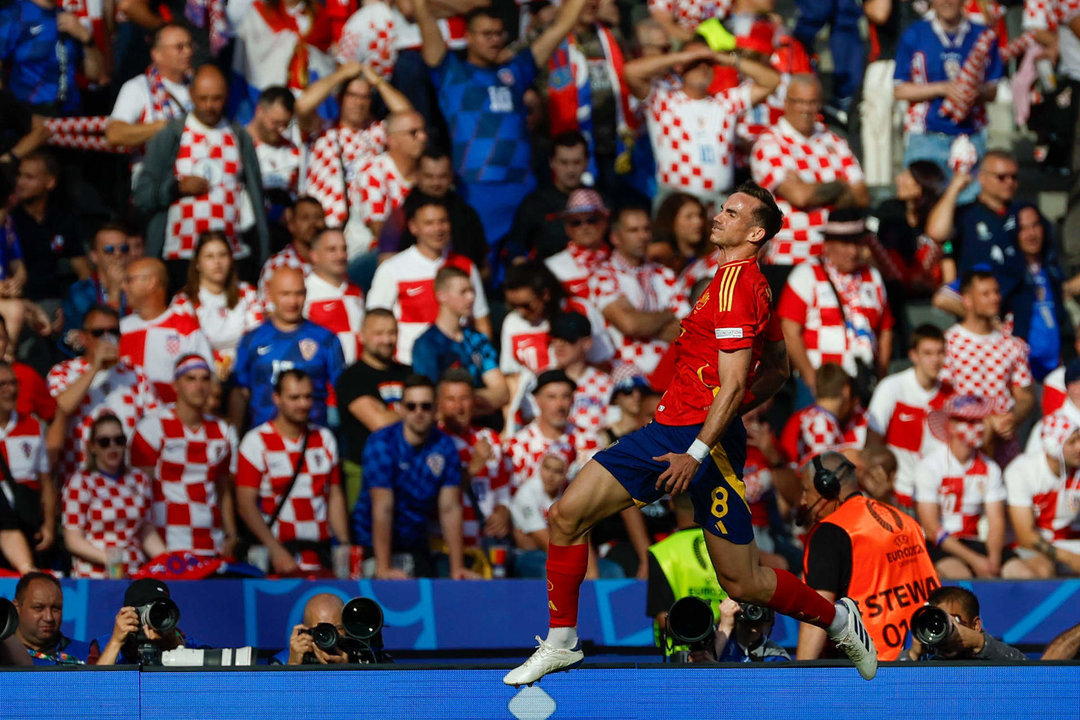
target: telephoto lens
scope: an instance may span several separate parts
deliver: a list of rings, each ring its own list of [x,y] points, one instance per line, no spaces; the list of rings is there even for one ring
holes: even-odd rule
[[[678,645],[686,645],[694,649],[704,649],[706,640],[714,633],[714,617],[710,605],[697,597],[687,596],[676,601],[669,610],[667,624],[670,633]]]
[[[347,634],[354,639],[362,641],[369,641],[377,635],[383,626],[383,614],[379,605],[373,600],[363,597],[357,597],[349,601],[344,607],[342,613],[342,624]]]
[[[913,635],[923,646],[933,648],[947,640],[954,631],[953,621],[945,611],[932,605],[927,605],[917,609],[911,618],[911,627]]]
[[[0,641],[4,640],[12,635],[17,629],[19,620],[17,611],[13,603],[5,598],[0,598]]]
[[[748,622],[759,622],[768,619],[768,610],[761,606],[750,603],[740,603],[742,619]]]
[[[172,630],[177,627],[180,617],[180,611],[175,602],[167,598],[160,598],[137,608],[140,625],[151,628],[159,633],[164,633]]]
[[[320,650],[331,653],[335,651],[338,646],[340,637],[336,627],[330,623],[320,623],[309,629],[314,643]]]

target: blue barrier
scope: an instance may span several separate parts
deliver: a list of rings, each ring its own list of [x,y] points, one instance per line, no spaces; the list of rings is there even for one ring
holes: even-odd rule
[[[216,646],[285,647],[290,628],[300,621],[304,604],[314,593],[333,592],[345,599],[361,594],[377,600],[385,611],[385,642],[389,649],[440,650],[521,648],[534,645],[533,636],[547,628],[546,591],[543,581],[512,580],[477,582],[440,580],[382,581],[209,580],[169,583],[174,597],[182,611],[181,626],[196,638]],[[993,634],[1012,644],[1042,645],[1080,620],[1080,580],[1060,581],[986,581],[966,583],[980,598],[984,625]],[[646,583],[634,580],[586,581],[581,594],[580,635],[602,646],[641,647],[652,645],[651,620],[644,615]],[[75,639],[87,640],[110,633],[127,583],[120,581],[64,580],[64,632]],[[773,637],[785,647],[797,644],[797,622],[780,617]],[[15,580],[0,580],[0,596],[13,597]]]
[[[714,717],[819,719],[912,717],[987,720],[1037,717],[1041,720],[1075,720],[1080,702],[1080,665],[1032,664],[1024,666],[927,665],[899,664],[882,667],[873,683],[864,682],[851,667],[752,665],[736,667],[594,667],[548,677],[532,688],[513,689],[501,684],[502,669],[385,670],[300,670],[153,672],[92,670],[0,672],[3,718],[93,718],[100,720],[211,718],[222,720],[265,720],[332,717],[397,718],[516,718],[520,720],[615,718],[654,720]]]

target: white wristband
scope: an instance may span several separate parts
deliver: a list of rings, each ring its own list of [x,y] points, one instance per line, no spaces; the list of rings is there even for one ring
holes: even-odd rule
[[[691,445],[686,452],[686,453],[696,460],[699,464],[703,462],[705,458],[709,455],[711,450],[710,446],[699,439],[695,438],[694,442]]]

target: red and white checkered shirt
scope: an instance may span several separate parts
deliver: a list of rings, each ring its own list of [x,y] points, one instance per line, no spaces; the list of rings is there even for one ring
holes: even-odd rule
[[[336,334],[343,350],[346,365],[352,365],[362,352],[362,342],[360,336],[360,330],[364,315],[364,301],[363,294],[359,287],[347,281],[339,286],[334,286],[313,272],[307,276],[305,283],[307,291],[304,313],[308,319]]]
[[[714,201],[733,186],[735,128],[738,117],[751,107],[751,83],[745,83],[701,99],[692,99],[685,93],[678,79],[667,78],[653,81],[650,93],[644,102],[647,113],[649,135],[656,161],[656,180],[661,185],[689,193],[706,202]]]
[[[754,145],[751,162],[752,177],[758,183],[773,193],[784,216],[782,230],[767,244],[765,261],[769,264],[784,265],[795,265],[821,254],[823,247],[822,229],[828,219],[829,206],[794,208],[786,199],[777,194],[777,188],[791,175],[804,182],[817,184],[841,180],[853,186],[864,181],[862,169],[846,141],[819,124],[810,137],[805,137],[795,130],[785,118],[781,118],[775,125],[764,133]]]
[[[499,505],[509,508],[511,494],[510,485],[512,466],[510,458],[504,451],[496,433],[488,428],[470,427],[463,436],[449,431],[443,424],[439,427],[452,439],[458,452],[463,472],[463,481],[471,479],[473,492],[485,518],[489,518]],[[463,534],[466,546],[476,546],[479,541],[481,529],[472,500],[463,487],[462,491],[463,513]],[[480,472],[470,478],[466,477],[465,471],[472,459],[475,448],[481,440],[487,441],[492,450],[491,457]]]
[[[554,444],[565,444],[574,450],[573,469],[579,468],[601,448],[597,436],[568,423],[565,432],[557,438],[550,439],[543,435],[539,428],[538,424],[535,420],[514,433],[506,442],[506,452],[513,464],[513,473],[511,477],[511,491],[515,492],[527,480],[537,474],[540,461],[546,451]]]
[[[245,197],[239,140],[226,122],[215,128],[209,128],[198,121],[193,114],[189,114],[184,126],[174,167],[174,176],[197,176],[206,179],[210,187],[207,195],[179,197],[168,209],[163,258],[169,260],[192,258],[199,234],[211,230],[221,231],[230,241],[234,255],[240,253],[241,210],[243,202],[250,202]]]
[[[611,251],[606,244],[592,250],[583,248],[571,241],[565,249],[545,259],[545,263],[562,285],[569,295],[585,300],[590,299],[589,278],[601,265],[609,259]]]
[[[337,444],[331,431],[320,426],[308,425],[309,438],[304,464],[295,485],[271,531],[280,543],[295,540],[319,542],[329,539],[328,508],[330,487],[340,484]],[[302,439],[288,440],[277,431],[271,420],[249,431],[240,442],[236,486],[258,489],[260,511],[265,519],[269,519],[290,483],[299,455]]]
[[[634,309],[641,312],[669,311],[679,318],[684,317],[689,313],[690,307],[674,272],[659,264],[647,262],[639,266],[632,265],[619,252],[613,252],[608,262],[602,263],[588,281],[592,300],[601,312],[620,297],[625,298]],[[615,344],[618,360],[633,365],[644,375],[652,374],[667,348],[669,343],[656,339],[626,336],[610,321],[606,327]]]
[[[683,269],[678,278],[679,291],[688,299],[692,296],[694,287],[697,283],[703,279],[711,280],[715,275],[717,269],[720,265],[719,248],[705,256],[696,258],[687,266]]]
[[[688,30],[693,30],[702,22],[714,16],[724,20],[731,12],[734,0],[648,0],[648,8],[650,12],[661,12],[670,14],[678,25]]]
[[[86,458],[85,447],[92,423],[102,414],[113,414],[121,420],[126,434],[130,436],[136,424],[144,415],[158,406],[158,399],[142,369],[119,363],[108,369],[98,371],[75,413],[69,417],[61,461],[61,479],[68,478],[84,464]],[[90,370],[90,364],[83,356],[58,363],[49,372],[47,382],[50,393],[55,399],[76,380]]]
[[[878,340],[882,332],[894,327],[894,320],[888,304],[884,283],[876,268],[864,264],[852,274],[840,274],[828,261],[802,263],[791,271],[776,310],[780,318],[798,322],[802,327],[802,337],[810,364],[816,369],[829,362],[840,364],[852,378],[857,374],[856,358],[873,367],[876,362]],[[836,294],[829,285],[829,278],[845,303],[842,311]]]
[[[1080,0],[1025,0],[1023,7],[1023,15],[1022,26],[1024,30],[1045,30],[1056,31],[1060,25],[1066,23],[1074,16],[1080,12]]]
[[[13,410],[6,426],[0,428],[0,450],[15,481],[36,491],[41,489],[40,479],[42,474],[48,473],[50,469],[45,447],[45,425],[33,415],[21,416]]]
[[[196,317],[202,330],[208,341],[221,377],[225,377],[231,369],[239,342],[244,333],[255,328],[265,320],[264,307],[254,287],[247,282],[239,282],[238,287],[238,303],[232,308],[227,307],[225,294],[216,295],[200,287],[197,306],[184,292],[177,293],[169,307],[177,314],[187,314]]]
[[[994,461],[980,451],[976,451],[974,457],[965,464],[956,459],[947,446],[942,445],[920,461],[916,477],[915,503],[935,503],[939,506],[942,529],[954,536],[979,539],[978,525],[988,503],[1004,503],[1007,495],[1000,468]]]
[[[152,384],[154,390],[161,402],[173,402],[176,398],[172,383],[176,361],[187,354],[197,354],[209,362],[214,357],[210,345],[195,316],[169,308],[155,319],[147,321],[132,313],[121,319],[119,350],[121,360],[133,366],[142,368]]]
[[[349,184],[349,201],[353,211],[366,223],[385,222],[389,215],[402,204],[412,189],[412,183],[407,180],[396,165],[389,153],[382,153],[370,159],[360,167],[356,178]]]
[[[301,270],[306,280],[312,271],[310,262],[303,260],[296,250],[294,245],[290,243],[285,248],[271,256],[262,267],[258,283],[258,293],[261,298],[265,298],[267,286],[275,271],[283,267],[288,267]]]
[[[525,370],[537,374],[553,365],[555,361],[550,345],[550,324],[545,317],[534,323],[528,321],[516,310],[512,310],[504,319],[501,330],[500,368],[504,374],[516,374]],[[593,341],[586,358],[590,364],[602,364],[611,360],[615,354],[614,344],[607,331],[605,319],[591,302],[577,298],[564,298],[561,302],[561,310],[565,312],[576,312],[585,316],[590,322]]]
[[[477,318],[487,317],[489,310],[479,273],[468,258],[450,253],[433,260],[424,255],[414,244],[380,264],[375,273],[366,301],[367,309],[380,308],[392,309],[398,320],[398,336],[397,361],[411,366],[412,348],[416,340],[434,321],[439,310],[434,291],[434,277],[444,264],[458,267],[469,274],[476,296],[472,315]]]
[[[63,489],[63,525],[65,529],[79,530],[94,547],[103,550],[113,546],[121,548],[124,553],[125,573],[130,575],[136,572],[144,561],[139,535],[144,524],[150,521],[151,491],[149,479],[139,470],[133,469],[118,478],[110,478],[101,473],[82,470],[70,477]],[[71,576],[83,578],[103,578],[107,576],[105,566],[73,556]]]
[[[297,196],[303,151],[301,147],[295,144],[283,135],[278,143],[272,144],[262,142],[253,134],[251,135],[259,165],[261,178],[264,190],[279,190],[287,192],[293,197]]]
[[[852,448],[861,448],[865,445],[866,429],[866,417],[861,408],[857,409],[843,426],[836,416],[818,405],[813,405],[798,412],[788,420],[781,434],[779,449],[792,468],[800,468],[815,456],[826,451],[840,451]]]
[[[357,171],[366,160],[384,151],[386,146],[385,122],[377,122],[359,130],[339,126],[327,130],[314,142],[306,174],[304,194],[310,195],[322,203],[328,226],[340,228],[344,226],[349,214],[347,203],[346,189],[358,176]]]
[[[176,415],[174,406],[168,406],[145,417],[137,424],[131,441],[129,459],[133,466],[152,469],[152,519],[169,551],[189,551],[201,555],[213,556],[221,551],[223,532],[218,487],[224,487],[230,474],[235,473],[237,461],[237,437],[234,429],[221,419],[206,415],[201,426],[194,430],[186,427]]]
[[[1051,542],[1065,540],[1080,541],[1080,471],[1074,471],[1065,475],[1060,475],[1049,467],[1045,453],[1022,454],[1005,468],[1004,477],[1007,493],[1007,501],[1010,507],[1027,507],[1033,510],[1035,522],[1035,529],[1044,540]]]
[[[389,80],[392,74],[397,57],[397,48],[395,44],[395,19],[393,11],[386,2],[372,2],[363,6],[348,19],[343,28],[337,47],[337,60],[341,63],[352,61],[367,63],[384,79]]]
[[[588,364],[583,376],[575,381],[576,387],[573,394],[569,421],[576,427],[598,437],[601,431],[611,426],[618,417],[618,411],[609,404],[614,386],[614,379],[608,374]],[[539,415],[539,408],[532,394],[536,384],[537,375],[527,370],[519,375],[517,395],[511,400],[511,414],[512,422],[507,431],[524,426]]]
[[[995,405],[994,412],[1008,412],[1013,406],[1012,389],[1029,387],[1034,383],[1028,362],[1029,349],[1026,342],[1014,336],[1006,336],[996,330],[986,335],[977,335],[958,324],[951,327],[946,333],[946,359],[941,379],[950,383],[958,395],[969,395],[993,401]]]

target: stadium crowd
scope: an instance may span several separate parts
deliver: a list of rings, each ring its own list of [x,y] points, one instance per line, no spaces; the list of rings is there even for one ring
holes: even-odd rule
[[[772,405],[745,418],[749,454],[743,478],[764,560],[778,567],[802,569],[799,468],[826,450],[841,450],[855,466],[862,492],[916,517],[942,579],[1080,575],[1080,369],[1069,305],[1080,290],[1077,241],[1063,233],[1018,188],[1019,161],[1010,149],[987,148],[987,103],[1010,91],[1045,168],[1070,174],[1080,66],[1080,4],[1066,0],[1026,0],[1021,31],[1010,34],[998,2],[877,0],[775,4],[772,0],[515,3],[478,0],[121,0],[5,0],[0,18],[0,246],[0,556],[12,574],[41,569],[86,578],[151,575],[170,553],[195,564],[244,559],[272,576],[348,575],[381,578],[543,576],[548,508],[592,453],[650,421],[674,363],[667,348],[720,264],[708,239],[712,219],[736,184],[750,179],[773,192],[785,214],[783,228],[761,253],[794,373]],[[677,529],[666,502],[628,510],[592,534],[590,577],[649,577],[651,546]],[[833,68],[822,73],[813,37],[829,24]],[[928,324],[931,304],[956,318]],[[873,204],[871,192],[895,183],[895,192]]]

